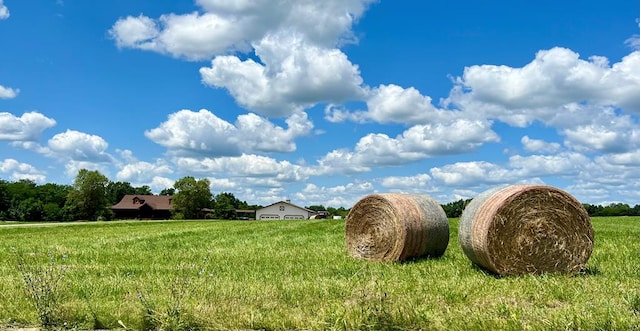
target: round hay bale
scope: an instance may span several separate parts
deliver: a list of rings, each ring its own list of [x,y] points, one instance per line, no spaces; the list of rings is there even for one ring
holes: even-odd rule
[[[399,261],[424,256],[438,257],[444,254],[449,240],[449,224],[446,214],[438,202],[428,196],[424,195],[393,193],[368,195],[357,202],[349,212],[345,226],[346,245],[349,254],[354,257],[377,261]]]
[[[553,273],[566,273],[571,274],[581,271],[585,266],[592,252],[594,240],[594,233],[588,213],[578,201],[568,193],[553,187],[541,185],[514,185],[501,188],[496,188],[484,192],[471,201],[462,214],[459,225],[459,241],[467,257],[476,264],[500,275],[511,275]]]

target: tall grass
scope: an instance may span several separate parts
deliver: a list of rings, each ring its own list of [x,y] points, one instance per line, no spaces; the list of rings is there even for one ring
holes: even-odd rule
[[[27,254],[54,254],[53,262],[64,265],[65,295],[56,313],[62,321],[81,329],[105,328],[146,330],[227,329],[285,329],[348,330],[354,329],[493,330],[640,330],[640,217],[622,218],[593,218],[596,240],[593,254],[584,273],[575,276],[553,275],[498,278],[472,265],[457,243],[457,219],[451,220],[451,242],[443,257],[399,263],[374,263],[352,259],[347,255],[344,240],[344,222],[331,220],[305,221],[190,221],[94,223],[78,226],[38,227],[0,227],[0,308],[0,326],[28,326],[41,325],[37,310],[25,294],[24,283],[11,247]]]

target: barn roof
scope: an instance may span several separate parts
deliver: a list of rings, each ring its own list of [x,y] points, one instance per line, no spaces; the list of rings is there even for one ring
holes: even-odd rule
[[[120,210],[137,210],[144,206],[150,207],[155,210],[170,210],[172,197],[164,195],[125,195],[117,204],[112,206],[111,209]]]
[[[286,201],[282,200],[284,201],[279,201],[259,209],[263,209],[282,203],[298,208],[304,210],[308,212],[315,213],[316,211],[306,208],[293,204],[289,201]]]

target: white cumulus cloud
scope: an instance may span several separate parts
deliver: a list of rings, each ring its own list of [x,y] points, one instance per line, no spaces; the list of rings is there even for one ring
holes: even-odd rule
[[[284,31],[302,35],[311,43],[327,47],[332,47],[339,43],[354,39],[351,28],[373,0],[331,0],[323,1],[305,0],[293,1],[283,0],[265,1],[250,1],[199,0],[197,3],[203,11],[184,14],[166,14],[154,19],[143,15],[124,17],[115,22],[109,32],[118,46],[153,51],[191,60],[203,60],[234,51],[247,52],[251,50],[250,44],[261,39],[267,35]]]
[[[547,142],[543,140],[538,139],[534,139],[524,135],[521,139],[521,142],[525,150],[529,152],[548,153],[552,154],[558,152],[561,148],[561,144],[554,142]]]
[[[48,148],[55,157],[62,159],[70,159],[77,162],[98,163],[113,162],[112,156],[106,152],[108,144],[102,137],[68,129],[67,131],[54,135],[48,142]]]
[[[38,112],[29,112],[25,113],[19,117],[7,112],[0,112],[0,140],[17,141],[35,141],[39,139],[43,131],[56,125],[56,121]]]
[[[11,181],[17,181],[22,179],[26,179],[31,180],[38,183],[44,183],[46,179],[46,174],[29,164],[20,162],[11,158],[0,161],[0,173],[8,174]]]
[[[196,155],[212,157],[219,156],[238,156],[245,152],[291,152],[297,148],[294,142],[297,137],[309,134],[314,127],[304,112],[296,112],[286,119],[287,128],[278,127],[266,119],[254,114],[246,114],[238,116],[236,123],[232,124],[220,118],[205,108],[197,112],[186,110],[182,110],[170,115],[167,121],[163,122],[159,127],[146,131],[145,135],[154,142],[168,148],[170,152],[179,155]]]
[[[315,184],[309,183],[299,192],[294,195],[295,200],[300,200],[307,201],[309,205],[322,205],[326,207],[342,207],[349,208],[365,195],[377,192],[373,184],[368,181],[355,181],[344,185],[330,186],[319,186]]]
[[[441,123],[412,126],[394,138],[382,133],[371,133],[361,138],[352,151],[345,149],[333,150],[318,161],[320,166],[327,169],[327,172],[348,173],[365,172],[374,167],[403,165],[436,156],[457,154],[471,152],[485,143],[499,141],[498,135],[490,129],[491,123],[486,121],[466,120],[461,119],[445,124]]]
[[[513,174],[509,170],[495,164],[484,161],[473,161],[471,162],[459,162],[439,167],[435,167],[430,170],[432,177],[448,186],[461,187],[476,187],[484,185],[491,185],[509,183],[515,180]]]
[[[160,160],[156,163],[152,163],[141,161],[126,164],[116,175],[116,178],[120,181],[125,181],[133,183],[144,183],[151,182],[154,177],[163,176],[174,173],[173,171],[167,163]]]
[[[625,44],[631,48],[637,51],[638,50],[640,50],[640,35],[638,34],[634,34],[634,35],[625,41]],[[639,28],[640,26],[640,18],[638,18],[637,17],[636,22],[638,25]]]
[[[162,123],[159,127],[146,131],[145,136],[155,142],[173,151],[188,153],[223,155],[232,155],[239,154],[239,149],[235,140],[237,129],[231,124],[221,119],[214,114],[207,110],[203,109],[196,112],[188,110],[182,110],[170,115],[167,121]]]
[[[155,50],[158,48],[157,44],[153,39],[159,35],[158,27],[155,21],[147,17],[141,15],[137,17],[130,16],[117,21],[109,32],[109,33],[115,40],[118,47],[122,48],[126,47],[131,48],[137,48],[149,50]]]
[[[548,50],[542,50],[537,53],[534,60],[521,68],[493,65],[476,65],[465,68],[463,76],[459,78],[447,102],[468,112],[480,112],[491,118],[496,118],[508,124],[524,127],[536,120],[546,123],[554,122],[559,110],[566,109],[570,104],[587,104],[620,107],[630,112],[640,112],[640,73],[640,52],[634,52],[626,56],[619,62],[610,65],[608,59],[600,56],[593,56],[586,60],[581,59],[578,54],[568,49],[556,47]]]
[[[520,179],[524,179],[534,177],[561,176],[577,176],[581,171],[585,171],[592,162],[589,158],[581,154],[573,152],[565,152],[554,155],[539,155],[523,156],[517,155],[509,158],[509,165],[511,168],[511,174]]]
[[[9,10],[5,4],[4,6],[3,0],[0,0],[0,20],[9,18],[10,14]]]
[[[138,160],[130,150],[116,150],[124,162],[116,163],[119,170],[116,174],[116,180],[128,182],[135,186],[139,186],[148,185],[154,193],[158,193],[166,188],[173,187],[174,180],[166,177],[174,173],[171,165],[165,159],[158,159],[152,163]]]
[[[234,157],[201,158],[185,157],[178,157],[173,160],[179,170],[187,171],[191,173],[206,174],[223,174],[229,177],[239,177],[261,179],[260,183],[271,185],[281,186],[283,182],[293,182],[305,180],[309,178],[310,171],[305,167],[299,165],[293,164],[286,160],[280,161],[270,157],[251,154],[244,154]]]
[[[381,180],[381,186],[387,189],[387,190],[394,191],[410,193],[422,193],[432,191],[437,191],[432,180],[431,176],[425,173],[412,176],[392,176],[386,177]]]
[[[308,43],[299,36],[284,34],[270,35],[254,44],[255,52],[263,64],[250,59],[242,61],[237,56],[219,56],[213,59],[211,67],[200,68],[203,81],[207,85],[226,88],[241,106],[269,116],[286,116],[295,111],[302,110],[317,103],[324,102],[338,103],[363,97],[365,93],[362,87],[362,80],[357,66],[352,64],[344,53],[337,49],[324,48]]]
[[[470,114],[464,114],[458,111],[440,109],[433,105],[431,97],[423,95],[414,87],[404,88],[394,84],[381,85],[377,88],[369,89],[366,98],[367,109],[358,111],[349,111],[341,107],[329,106],[325,109],[325,119],[331,122],[341,122],[346,120],[350,120],[356,122],[364,122],[371,121],[384,124],[389,123],[414,124],[419,124],[447,122],[463,117],[470,118]]]
[[[635,150],[640,148],[640,125],[635,117],[626,114],[624,115],[617,114],[615,109],[608,107],[594,108],[587,112],[583,112],[584,120],[573,120],[567,119],[566,123],[560,124],[557,126],[567,126],[560,131],[565,137],[565,145],[581,152],[621,153]]]
[[[7,87],[0,85],[0,99],[11,99],[16,97],[20,91],[19,89],[15,89]]]

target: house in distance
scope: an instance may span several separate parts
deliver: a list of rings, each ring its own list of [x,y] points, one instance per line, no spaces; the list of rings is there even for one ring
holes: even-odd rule
[[[255,220],[289,220],[308,219],[317,214],[316,211],[292,204],[290,200],[283,201],[280,201],[259,209],[256,211]]]
[[[112,206],[111,209],[114,213],[116,219],[171,219],[171,206],[172,196],[164,195],[125,195],[117,204]]]

